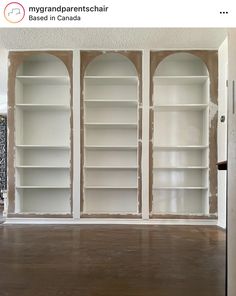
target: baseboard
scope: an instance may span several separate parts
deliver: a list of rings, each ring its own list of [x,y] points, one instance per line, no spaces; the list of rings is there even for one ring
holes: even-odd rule
[[[50,224],[83,225],[113,225],[111,224],[118,225],[197,225],[201,225],[210,226],[212,225],[217,226],[217,220],[201,219],[152,219],[148,220],[134,219],[108,219],[110,218],[104,219],[93,218],[85,219],[87,218],[80,219],[62,218],[58,219],[52,218],[6,218],[5,224]]]

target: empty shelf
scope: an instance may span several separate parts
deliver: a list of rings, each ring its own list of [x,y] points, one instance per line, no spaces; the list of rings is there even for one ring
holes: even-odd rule
[[[70,189],[70,186],[46,186],[48,185],[42,186],[32,186],[34,185],[30,186],[32,185],[27,186],[21,185],[23,186],[19,185],[21,186],[16,186],[17,189]]]
[[[30,84],[30,85],[34,84],[53,85],[65,85],[69,84],[70,80],[69,76],[16,76],[17,79],[23,84]]]
[[[208,76],[155,76],[154,75],[153,80],[155,84],[164,85],[178,85],[183,84],[181,85],[194,84],[201,84],[205,83],[208,79]]]
[[[85,76],[84,78],[87,85],[133,85],[138,83],[138,77],[136,76]]]
[[[32,149],[32,148],[35,149],[43,149],[41,148],[46,149],[63,149],[67,150],[70,149],[70,146],[65,146],[57,145],[59,146],[53,145],[16,145],[17,148]]]
[[[208,106],[208,104],[171,104],[167,105],[154,105],[154,110],[159,111],[183,111],[187,110],[190,111],[190,110],[194,111],[203,110],[207,108]]]
[[[86,144],[85,149],[90,150],[115,150],[122,151],[131,150],[135,150],[139,147],[135,146],[99,146],[87,145]]]
[[[154,186],[153,189],[156,190],[206,190],[209,188],[207,187],[165,187],[159,186],[161,187],[157,186],[158,187]]]
[[[112,106],[124,107],[133,106],[137,106],[138,103],[137,100],[111,100],[93,99],[87,99],[83,101],[89,106],[95,107]]]
[[[15,106],[24,110],[70,110],[70,106],[66,105],[52,104],[18,104]]]
[[[127,167],[123,166],[124,167],[120,166],[86,166],[83,168],[88,169],[119,169],[123,170],[121,169],[133,170],[139,168],[136,166]]]
[[[180,146],[167,146],[155,145],[152,147],[156,150],[189,150],[194,149],[192,150],[205,149],[209,147],[206,145],[196,145]]]
[[[137,124],[135,123],[85,123],[85,126],[89,128],[137,128]]]

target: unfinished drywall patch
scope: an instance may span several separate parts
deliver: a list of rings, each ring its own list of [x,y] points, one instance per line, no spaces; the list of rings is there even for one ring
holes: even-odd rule
[[[209,115],[210,121],[210,128],[212,124],[212,119],[213,121],[216,115],[217,115],[218,109],[218,105],[211,101],[210,100],[209,107],[209,113],[210,117]]]

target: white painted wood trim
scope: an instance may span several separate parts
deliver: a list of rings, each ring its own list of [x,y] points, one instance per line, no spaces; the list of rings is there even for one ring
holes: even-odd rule
[[[74,50],[73,53],[73,205],[72,214],[75,219],[80,219],[80,98],[80,50]],[[45,221],[46,224],[46,218]]]
[[[150,220],[132,219],[108,219],[110,218],[102,219],[96,219],[91,218],[87,219],[86,218],[80,219],[57,218],[59,219],[51,218],[7,218],[4,224],[55,224],[64,225],[62,224],[71,225],[108,225],[106,224],[113,225],[194,225],[200,225],[217,226],[217,220],[197,219],[199,220],[191,219],[154,219]]]
[[[150,51],[144,49],[142,59],[142,80],[143,84],[142,91],[142,105],[143,109],[142,116],[142,220],[149,220],[149,101],[150,79]]]

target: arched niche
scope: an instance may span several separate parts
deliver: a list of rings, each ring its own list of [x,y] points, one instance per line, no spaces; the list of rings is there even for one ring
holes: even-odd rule
[[[210,101],[217,102],[217,61],[214,63],[216,57],[215,52],[186,51],[163,51],[151,53],[151,89],[150,104],[154,107],[150,111],[150,144],[152,148],[150,167],[150,214],[156,216],[188,217],[201,216],[208,217],[217,213],[216,200],[216,171],[215,167],[217,150],[215,137],[216,133],[216,114],[211,119]]]
[[[23,58],[23,59],[18,66],[16,73],[17,76],[69,76],[68,69],[64,62],[58,57],[49,53],[35,53]]]
[[[136,56],[128,52],[81,52],[81,59],[81,133],[81,207],[82,217],[124,217],[141,215],[141,143],[137,140],[141,138],[141,111],[138,107],[140,103],[140,74],[137,70],[139,64],[134,61],[139,61],[140,55]],[[94,188],[98,190],[97,197]],[[120,179],[119,186],[116,180]],[[101,166],[106,167],[101,171]],[[100,186],[104,189],[96,188]]]
[[[208,76],[208,70],[206,64],[200,58],[195,55],[191,53],[175,53],[169,55],[162,60],[157,66],[155,71],[154,76]]]
[[[98,75],[105,76],[137,76],[137,71],[135,66],[130,59],[129,59],[125,56],[119,53],[107,53],[99,55],[97,57],[93,58],[87,66],[85,71],[85,75],[92,76],[100,76]]]
[[[159,64],[166,58],[175,54],[191,54],[191,55],[199,58],[206,66],[208,70],[210,79],[210,101],[214,103],[215,104],[217,104],[218,100],[218,51],[216,50],[166,50],[162,51],[151,51],[150,56],[150,76],[153,77],[156,70]],[[151,82],[151,86],[150,93],[152,96],[153,90],[153,86]],[[152,97],[151,95],[150,98],[150,103],[152,106]]]
[[[28,51],[26,52],[10,52],[9,56],[10,60],[8,92],[8,118],[9,122],[8,153],[8,161],[9,171],[8,175],[9,201],[9,215],[62,217],[71,216],[72,211],[71,180],[72,169],[70,166],[72,133],[71,124],[71,107],[72,99],[71,95],[72,75],[72,52],[52,51]],[[61,170],[57,168],[59,158],[61,163]]]

